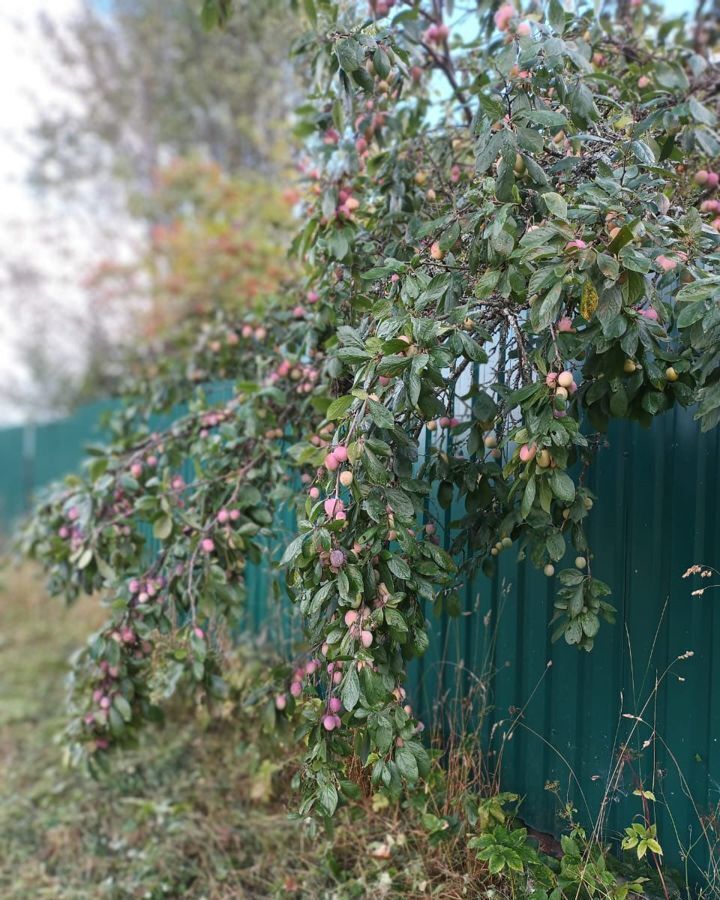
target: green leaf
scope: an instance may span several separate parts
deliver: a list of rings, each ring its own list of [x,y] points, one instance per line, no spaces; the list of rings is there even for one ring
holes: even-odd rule
[[[682,287],[677,294],[675,299],[679,302],[691,301],[693,302],[711,298],[720,297],[720,277],[712,277],[701,280],[698,280]]]
[[[87,548],[80,556],[77,562],[77,569],[81,570],[85,569],[89,565],[93,558],[93,548]]]
[[[387,565],[393,575],[403,580],[407,580],[411,578],[411,569],[405,560],[397,556],[393,556],[387,561]]]
[[[560,0],[550,0],[546,15],[548,23],[555,32],[562,35],[565,25],[565,10]]]
[[[527,518],[532,507],[536,494],[536,485],[534,477],[530,477],[525,488],[521,505],[521,514],[523,518]]]
[[[303,0],[303,5],[305,12],[314,28],[317,24],[317,12],[313,0]]]
[[[686,328],[703,318],[706,312],[706,307],[704,303],[696,302],[683,306],[677,317],[677,327],[681,329]]]
[[[535,382],[512,392],[506,400],[508,409],[512,409],[522,404],[539,392],[543,390],[543,384],[540,382]]]
[[[385,608],[384,614],[386,622],[389,628],[401,635],[408,633],[408,626],[402,614],[397,610],[389,606]]]
[[[334,399],[328,408],[325,414],[327,419],[334,420],[341,419],[345,417],[355,399],[351,394]]]
[[[363,52],[358,42],[351,38],[347,38],[339,40],[335,46],[335,51],[340,66],[346,73],[351,74],[363,64]]]
[[[113,706],[118,711],[125,723],[132,721],[132,709],[127,699],[122,694],[117,694],[113,699]]]
[[[550,476],[550,483],[553,493],[557,499],[565,503],[572,503],[575,498],[575,485],[571,477],[562,471],[556,468]]]
[[[173,529],[173,521],[172,517],[166,515],[156,520],[153,525],[153,536],[158,540],[163,541],[170,537]]]
[[[546,547],[548,554],[553,561],[557,562],[564,556],[566,547],[565,540],[561,532],[557,531],[550,534],[546,541]]]
[[[374,424],[381,428],[393,429],[395,423],[393,415],[383,404],[370,399],[367,401],[369,414]]]
[[[360,686],[359,679],[356,668],[353,666],[348,669],[342,683],[341,694],[341,698],[343,705],[348,711],[352,711],[357,704],[360,696]]]
[[[284,566],[295,560],[301,553],[303,545],[307,535],[303,534],[295,538],[286,548],[280,561],[279,565]]]
[[[536,332],[541,332],[557,319],[562,305],[562,282],[557,281],[550,289],[542,301],[536,301],[531,308],[530,317],[531,325]]]
[[[337,260],[342,261],[348,253],[350,246],[348,239],[344,230],[336,229],[331,234],[328,239],[328,246],[333,255]]]
[[[334,784],[326,784],[321,786],[318,793],[318,799],[325,812],[328,816],[332,816],[337,808],[338,800],[338,794]]]
[[[691,114],[696,121],[714,128],[717,118],[713,112],[694,97],[690,96],[688,103],[688,107]]]
[[[559,194],[554,192],[547,192],[542,195],[544,201],[550,213],[561,219],[566,220],[568,211],[567,203],[563,197]]]
[[[635,140],[631,142],[630,147],[637,161],[648,166],[655,166],[657,161],[653,152],[649,145],[639,140]]]
[[[388,55],[382,48],[378,47],[373,56],[373,65],[378,75],[381,79],[385,79],[389,75],[391,68],[391,64]]]
[[[495,132],[488,140],[487,138],[481,143],[479,152],[476,158],[476,169],[479,174],[484,174],[496,160],[498,158],[503,141],[502,132]]]
[[[597,256],[597,265],[600,271],[605,277],[613,280],[617,279],[619,272],[619,263],[615,258],[603,253],[599,253]]]
[[[556,130],[562,128],[567,124],[567,120],[565,116],[558,112],[546,109],[537,109],[533,110],[526,110],[522,112],[522,117],[527,121]]]
[[[401,747],[396,752],[395,757],[395,761],[401,774],[410,784],[414,784],[418,778],[418,769],[417,762],[413,753],[405,747]]]
[[[621,228],[619,232],[611,242],[608,247],[609,252],[616,254],[628,243],[633,239],[634,234],[633,230],[629,225],[625,224]]]

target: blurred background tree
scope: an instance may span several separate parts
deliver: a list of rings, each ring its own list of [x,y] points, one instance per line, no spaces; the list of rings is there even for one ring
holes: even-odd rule
[[[36,153],[31,176],[37,184],[68,190],[91,179],[108,178],[122,182],[131,192],[151,189],[155,170],[177,157],[199,152],[231,173],[249,169],[271,175],[287,162],[287,117],[298,95],[288,55],[298,20],[285,15],[271,2],[243,3],[229,28],[208,34],[201,27],[196,0],[113,0],[101,5],[85,0],[78,13],[60,27],[49,14],[41,18],[52,79],[65,93],[69,102],[61,109],[40,109],[34,133]]]
[[[4,242],[0,264],[0,291],[6,312],[17,324],[9,353],[13,357],[0,402],[36,419],[67,412],[76,404],[111,392],[125,369],[128,354],[189,316],[205,315],[212,309],[237,310],[276,288],[285,270],[285,238],[293,196],[283,198],[276,186],[287,178],[291,157],[289,116],[298,99],[298,88],[289,58],[298,23],[280,0],[240,3],[230,28],[209,33],[203,29],[196,0],[81,0],[72,13],[62,16],[49,7],[39,20],[40,58],[49,90],[35,98],[36,117],[24,152],[29,161],[27,175],[43,217],[42,240],[38,222],[23,223],[25,233],[37,234],[30,250]]]
[[[281,192],[271,180],[252,172],[230,175],[215,163],[196,157],[180,158],[155,173],[152,192],[134,201],[134,211],[151,223],[148,241],[140,243],[136,257],[128,263],[102,260],[86,283],[99,306],[125,305],[132,296],[146,300],[134,305],[135,333],[142,343],[161,340],[185,321],[192,326],[218,313],[232,318],[266,301],[292,273],[292,266],[284,253],[290,229],[290,210],[299,197],[292,189]]]

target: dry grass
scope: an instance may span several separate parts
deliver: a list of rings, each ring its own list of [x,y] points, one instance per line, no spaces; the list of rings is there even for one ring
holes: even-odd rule
[[[193,716],[181,710],[162,731],[149,731],[141,748],[116,759],[112,774],[102,782],[89,781],[82,773],[63,769],[54,735],[63,725],[64,678],[68,656],[102,620],[102,611],[93,600],[84,600],[68,611],[48,597],[28,571],[6,572],[0,602],[0,896],[5,900],[94,900],[98,898],[206,898],[210,900],[237,898],[416,898],[433,896],[454,900],[486,896],[486,879],[462,841],[431,846],[416,811],[366,799],[341,811],[333,834],[312,834],[288,817],[287,798],[297,755],[289,751],[268,759],[241,723]]]

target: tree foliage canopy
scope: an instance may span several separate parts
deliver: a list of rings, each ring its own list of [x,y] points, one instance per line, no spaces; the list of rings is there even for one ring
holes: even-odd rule
[[[186,678],[211,697],[222,693],[222,631],[240,616],[246,562],[260,558],[278,508],[288,504],[298,512],[297,534],[286,542],[279,566],[306,625],[307,645],[283,684],[267,685],[267,715],[308,737],[301,813],[330,815],[352,786],[348,760],[357,756],[376,789],[395,795],[427,772],[428,759],[402,688],[406,664],[427,648],[429,609],[453,611],[455,590],[478,566],[491,573],[498,555],[513,546],[553,577],[555,565],[570,559],[558,576],[554,636],[590,651],[603,619],[613,620],[608,584],[596,577],[584,527],[594,501],[581,479],[611,418],[632,418],[645,425],[677,404],[695,407],[701,428],[712,428],[720,417],[720,202],[717,198],[717,68],[693,50],[681,21],[662,21],[653,7],[631,5],[616,16],[583,4],[572,14],[560,3],[492,8],[428,2],[345,4],[305,0],[301,10],[309,30],[297,41],[296,56],[315,84],[297,113],[295,133],[304,140],[305,212],[292,249],[303,267],[296,286],[255,317],[207,320],[188,335],[189,352],[172,360],[161,379],[140,379],[128,392],[128,406],[113,424],[115,439],[41,509],[25,533],[26,549],[45,563],[57,593],[104,590],[112,618],[78,659],[69,737],[72,754],[98,765],[111,745],[128,741],[178,680]],[[148,428],[147,415],[187,400],[190,410],[164,431]],[[236,385],[229,403],[199,385],[221,372]],[[450,505],[464,513],[438,536]],[[149,555],[148,527],[160,548]]]

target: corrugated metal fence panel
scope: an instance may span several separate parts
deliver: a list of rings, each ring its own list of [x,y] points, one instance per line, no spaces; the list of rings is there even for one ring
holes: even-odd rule
[[[554,583],[508,552],[502,555],[499,574],[492,580],[480,576],[464,586],[462,616],[433,621],[430,647],[425,657],[411,665],[411,695],[423,719],[441,716],[446,725],[482,723],[477,745],[479,765],[500,769],[503,787],[524,796],[523,817],[539,830],[558,833],[564,827],[557,795],[573,803],[581,820],[591,824],[603,808],[607,834],[616,835],[643,809],[633,790],[640,785],[656,793],[659,828],[668,862],[679,866],[682,861],[675,833],[685,846],[700,834],[699,816],[710,814],[720,799],[720,592],[692,598],[694,583],[681,577],[690,564],[717,562],[720,539],[720,432],[700,436],[690,414],[679,411],[660,419],[649,432],[623,422],[614,426],[589,476],[589,486],[600,496],[589,519],[594,574],[611,584],[619,623],[603,627],[593,654],[583,654],[550,639]],[[96,406],[68,420],[38,427],[33,439],[21,429],[0,430],[0,514],[6,522],[22,509],[32,476],[35,487],[76,467],[87,442],[98,439]],[[248,631],[264,632],[287,648],[302,637],[286,601],[278,605],[273,595],[285,595],[266,565],[248,568]],[[283,509],[268,557],[278,555],[294,526],[293,514]],[[705,863],[702,839],[692,853],[700,866]],[[217,399],[229,396],[230,386],[219,385]],[[670,666],[656,692],[654,680]],[[641,715],[647,724],[639,725],[627,715]],[[670,665],[688,650],[695,655]],[[447,512],[446,525],[462,510]],[[460,692],[464,703],[451,702]]]
[[[82,407],[76,411],[72,417],[34,426],[35,451],[32,467],[34,488],[41,487],[77,469],[85,446],[92,443],[102,443],[103,434],[99,424],[101,415],[115,406],[112,402],[101,402]]]
[[[480,763],[491,770],[499,765],[503,787],[524,797],[523,817],[537,829],[558,834],[566,825],[561,804],[571,802],[583,824],[592,825],[602,810],[606,836],[616,836],[644,810],[636,789],[652,790],[667,863],[688,869],[691,881],[707,863],[707,841],[702,839],[703,817],[715,815],[720,807],[720,593],[710,590],[700,597],[690,596],[700,581],[681,577],[693,563],[717,564],[720,545],[720,434],[700,435],[690,415],[680,410],[661,419],[648,432],[626,422],[614,425],[590,475],[588,487],[599,495],[589,521],[594,574],[611,585],[619,617],[616,626],[603,625],[593,653],[585,654],[549,638],[555,584],[525,562],[518,563],[510,551],[500,557],[499,573],[493,580],[480,576],[465,588],[464,613],[456,620],[435,622],[427,656],[414,667],[414,700],[424,717],[468,715],[448,701],[454,685],[460,684],[466,697],[473,686],[484,706],[485,724],[477,749]],[[458,665],[469,670],[458,681]],[[683,852],[696,842],[688,861]]]
[[[33,435],[22,428],[5,428],[0,431],[0,520],[3,530],[23,513],[27,507],[28,497],[32,487],[29,465],[32,448],[27,445]]]

